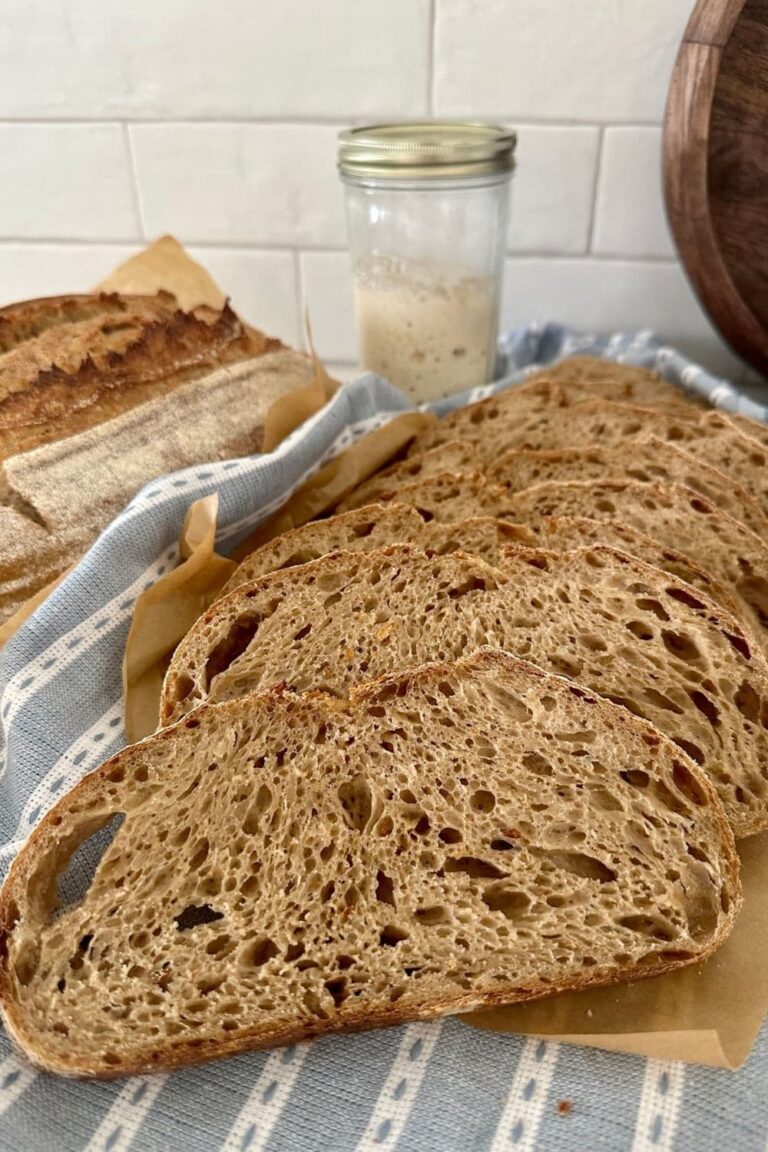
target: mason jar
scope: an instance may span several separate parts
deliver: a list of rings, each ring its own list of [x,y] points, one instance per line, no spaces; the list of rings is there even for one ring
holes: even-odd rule
[[[344,184],[361,366],[387,378],[420,403],[486,383],[494,377],[510,183],[514,165],[516,133],[496,125],[438,122],[377,125],[345,131],[339,137],[339,171]]]

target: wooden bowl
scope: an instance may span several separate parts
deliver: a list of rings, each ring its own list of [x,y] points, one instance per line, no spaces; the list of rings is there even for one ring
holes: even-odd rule
[[[701,303],[720,332],[737,353],[760,372],[768,377],[768,0],[699,0],[691,16],[673,71],[665,117],[663,153],[665,202],[670,225],[683,264]]]

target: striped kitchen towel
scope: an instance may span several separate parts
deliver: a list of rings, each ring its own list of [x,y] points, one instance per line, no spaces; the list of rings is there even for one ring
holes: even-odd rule
[[[269,1053],[247,1054],[213,1065],[112,1083],[81,1083],[35,1073],[0,1035],[0,1152],[200,1152],[221,1149],[230,1152],[389,1152],[599,1152],[703,1152],[726,1145],[735,1152],[764,1149],[768,1138],[768,1033],[763,1032],[754,1051],[738,1075],[479,1031],[448,1019],[357,1036],[329,1038]],[[34,824],[64,792],[124,743],[121,713],[121,656],[135,598],[178,561],[176,542],[188,504],[215,491],[220,494],[218,548],[226,553],[318,468],[356,439],[409,407],[407,399],[384,381],[370,375],[347,386],[272,454],[190,468],[158,480],[140,492],[69,576],[6,646],[0,657],[0,715],[3,731],[0,765],[0,877]],[[657,368],[671,381],[729,410],[766,420],[767,409],[644,334],[597,339],[549,325],[516,331],[501,342],[506,376],[492,385],[441,403],[441,411],[510,385],[545,363],[577,351]]]

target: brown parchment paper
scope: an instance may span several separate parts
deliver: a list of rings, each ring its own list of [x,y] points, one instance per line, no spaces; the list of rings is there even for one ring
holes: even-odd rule
[[[147,294],[152,295],[161,290],[173,293],[182,309],[187,310],[203,305],[218,309],[224,306],[226,296],[206,270],[189,256],[182,246],[171,236],[164,236],[120,265],[104,280],[97,286],[97,290],[134,294]]]
[[[214,549],[218,506],[218,494],[197,501],[191,505],[186,515],[179,542],[181,563],[141,594],[136,603],[123,659],[123,676],[126,733],[131,741],[139,740],[156,729],[162,680],[175,647],[217,595],[236,567],[234,562],[217,554]]]
[[[464,1023],[495,1031],[529,1035],[618,1051],[734,1069],[744,1062],[754,1043],[768,1007],[768,964],[765,959],[768,939],[768,834],[764,833],[738,843],[745,903],[730,937],[711,959],[653,979],[558,996],[550,999],[462,1016]]]

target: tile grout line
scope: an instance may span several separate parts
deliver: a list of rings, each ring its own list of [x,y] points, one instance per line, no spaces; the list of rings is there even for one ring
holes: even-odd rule
[[[604,145],[606,130],[605,125],[599,125],[599,131],[595,167],[595,171],[592,189],[591,209],[587,239],[587,246],[584,255],[588,257],[594,255],[594,237],[597,220],[597,204],[603,163]]]
[[[349,126],[349,121],[340,116],[331,117],[253,116],[230,114],[221,115],[172,117],[132,116],[76,117],[52,116],[7,118],[0,116],[0,126],[36,126],[43,127],[55,125],[127,125],[131,127],[202,125],[219,126],[231,124],[290,127],[335,127],[339,129]],[[572,128],[579,127],[604,128],[662,128],[662,120],[620,120],[613,122],[563,117],[542,118],[538,117],[516,117],[513,110],[476,113],[487,119],[499,119],[512,123],[518,128],[531,127]],[[355,123],[375,119],[390,119],[403,113],[390,110],[354,116]],[[435,7],[440,0],[434,0]]]
[[[128,123],[124,123],[122,128],[128,163],[131,186],[133,206],[140,238],[147,241],[147,236],[142,205],[130,127]]]
[[[538,260],[546,262],[572,262],[576,263],[599,262],[611,263],[677,265],[678,261],[674,255],[604,253],[584,252],[562,252],[547,250],[506,249],[505,260]],[[215,240],[203,240],[185,237],[183,242],[188,247],[202,250],[253,253],[269,255],[335,255],[341,257],[349,255],[343,246],[296,244],[261,244],[245,241]],[[97,248],[102,247],[135,248],[140,239],[113,238],[83,239],[39,236],[35,237],[22,237],[0,236],[0,252],[7,247],[26,247]]]
[[[437,19],[437,0],[429,0],[428,17],[427,71],[426,106],[427,113],[430,118],[434,117],[435,93],[435,70],[434,66],[435,58],[436,25]]]

